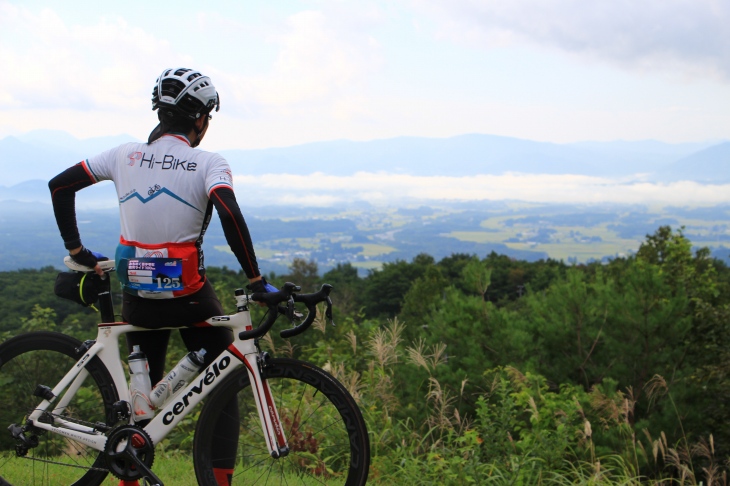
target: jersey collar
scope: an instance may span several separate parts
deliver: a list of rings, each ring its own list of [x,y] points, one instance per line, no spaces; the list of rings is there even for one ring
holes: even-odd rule
[[[191,145],[188,139],[185,135],[173,133],[168,133],[162,136],[168,136],[176,139],[181,141],[185,143],[189,146],[191,146]]]

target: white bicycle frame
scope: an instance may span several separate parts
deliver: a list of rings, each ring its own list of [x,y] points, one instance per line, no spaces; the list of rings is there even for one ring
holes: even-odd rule
[[[246,306],[250,303],[247,295],[236,296],[239,312],[233,315],[212,317],[206,321],[207,326],[226,327],[233,329],[234,342],[208,366],[189,382],[186,388],[169,398],[157,412],[153,420],[143,428],[155,445],[169,434],[180,421],[226,377],[240,366],[245,366],[249,377],[263,432],[270,453],[274,458],[287,454],[288,444],[268,384],[261,377],[258,361],[259,353],[253,339],[241,340],[238,336],[241,331],[252,329],[250,314]],[[98,357],[108,370],[116,387],[120,400],[132,403],[127,382],[127,376],[122,366],[118,343],[119,337],[125,333],[151,330],[120,322],[99,324],[96,341],[52,390],[53,398],[43,400],[28,417],[34,427],[64,436],[85,444],[95,450],[104,451],[108,439],[104,433],[92,427],[66,420],[60,415],[88,375],[85,365],[94,357]],[[51,424],[40,419],[48,411],[55,416]],[[129,424],[134,424],[133,411],[129,419]]]

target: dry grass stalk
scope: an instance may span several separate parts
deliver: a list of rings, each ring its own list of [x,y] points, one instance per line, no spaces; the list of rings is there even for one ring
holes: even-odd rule
[[[433,373],[438,365],[446,362],[446,356],[445,352],[446,348],[446,344],[442,343],[438,343],[430,347],[430,354],[427,354],[425,342],[422,338],[418,338],[413,347],[407,347],[406,350],[408,354],[409,361],[419,367],[423,367],[429,374]]]
[[[651,404],[663,396],[668,392],[668,386],[665,379],[661,375],[655,374],[644,386],[648,398]]]
[[[592,436],[592,427],[590,421],[586,420],[584,422],[584,427],[583,431],[584,437],[585,439],[590,440]]]
[[[353,351],[353,355],[357,355],[357,337],[353,330],[350,330],[346,335],[346,337],[350,344]]]
[[[263,348],[268,349],[271,353],[275,355],[276,353],[276,347],[272,337],[270,333],[266,333],[263,337],[260,342],[261,343]]]
[[[442,388],[440,383],[434,377],[429,377],[429,391],[427,395],[427,399],[432,405],[432,412],[429,416],[428,421],[429,425],[443,431],[453,430],[454,424],[450,416],[454,415],[452,404],[456,398],[449,396],[448,392]]]
[[[435,369],[439,364],[443,364],[447,362],[447,357],[445,352],[447,345],[444,343],[438,343],[432,346],[432,352],[429,356],[432,368]]]
[[[666,464],[674,468],[679,472],[680,480],[680,484],[684,484],[687,480],[692,484],[696,484],[695,476],[691,468],[687,466],[690,458],[689,453],[685,448],[681,447],[677,449],[671,448],[667,449],[665,457]]]
[[[371,337],[368,344],[371,353],[375,358],[382,369],[398,362],[399,353],[397,348],[401,341],[401,337],[404,327],[395,317],[393,320],[389,320],[389,325],[384,328],[379,329],[374,332]]]
[[[383,409],[388,415],[391,410],[395,410],[398,408],[399,404],[397,397],[393,392],[394,387],[392,377],[386,374],[381,374],[374,384],[372,393],[379,399],[382,404]]]
[[[297,345],[295,345],[290,341],[292,340],[286,339],[282,347],[282,354],[290,358],[293,358]]]
[[[323,334],[325,334],[326,328],[326,320],[323,316],[322,312],[320,311],[319,306],[315,307],[316,312],[316,316],[312,324],[312,328],[319,330]]]
[[[622,404],[622,418],[624,423],[629,424],[633,422],[634,411],[637,400],[634,395],[633,388],[629,386],[624,400]]]
[[[696,443],[691,446],[691,452],[692,456],[704,458],[712,461],[713,457],[713,453],[711,450],[710,445],[704,437]]]
[[[333,366],[329,360],[325,365],[327,371],[331,374],[346,387],[348,391],[357,402],[361,402],[361,390],[366,386],[362,382],[360,373],[353,371],[349,373],[346,371],[344,363],[341,362]]]
[[[591,394],[591,402],[592,406],[599,414],[600,420],[604,427],[608,427],[612,424],[627,424],[631,425],[635,409],[636,401],[633,395],[633,389],[628,387],[626,394],[617,391],[614,397],[609,397],[595,388]]]
[[[661,442],[661,438],[655,441],[652,437],[648,429],[644,428],[643,432],[652,448],[652,456],[654,460],[654,464],[657,465],[658,463],[658,456],[660,449]],[[661,450],[662,454],[662,460],[664,460],[664,450],[663,446]],[[642,447],[643,450],[643,445],[640,441],[639,443]]]
[[[716,464],[712,464],[708,467],[710,468],[704,467],[702,469],[705,475],[706,483],[708,486],[712,486],[721,484],[719,478],[718,478],[720,470]]]
[[[648,462],[649,457],[645,448],[644,444],[640,441],[637,442],[639,450],[641,451],[642,455],[647,461]],[[655,461],[656,463],[656,458]]]
[[[410,362],[418,367],[422,367],[430,372],[427,359],[425,353],[425,342],[423,338],[418,338],[418,340],[414,342],[414,347],[407,347],[406,349],[408,356]]]
[[[518,383],[525,383],[528,381],[526,376],[516,368],[510,366],[506,366],[505,369],[510,379]]]

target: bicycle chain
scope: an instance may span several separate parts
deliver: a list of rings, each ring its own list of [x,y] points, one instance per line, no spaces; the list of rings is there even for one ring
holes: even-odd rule
[[[56,417],[64,421],[70,422],[79,425],[85,426],[101,432],[105,434],[114,427],[98,422],[91,422],[60,414],[54,414],[45,410],[39,419],[40,422],[45,423],[52,423]]]

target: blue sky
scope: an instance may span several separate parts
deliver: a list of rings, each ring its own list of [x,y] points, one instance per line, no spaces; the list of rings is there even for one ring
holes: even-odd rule
[[[725,0],[396,0],[226,1],[94,2],[0,1],[0,62],[5,73],[0,88],[0,138],[42,128],[64,130],[80,138],[126,133],[143,140],[157,122],[149,102],[153,82],[164,67],[191,66],[210,76],[221,95],[222,109],[215,117],[203,147],[210,150],[273,147],[337,139],[366,140],[404,136],[446,137],[466,133],[483,133],[562,143],[586,140],[656,140],[676,142],[730,139],[730,3]]]

